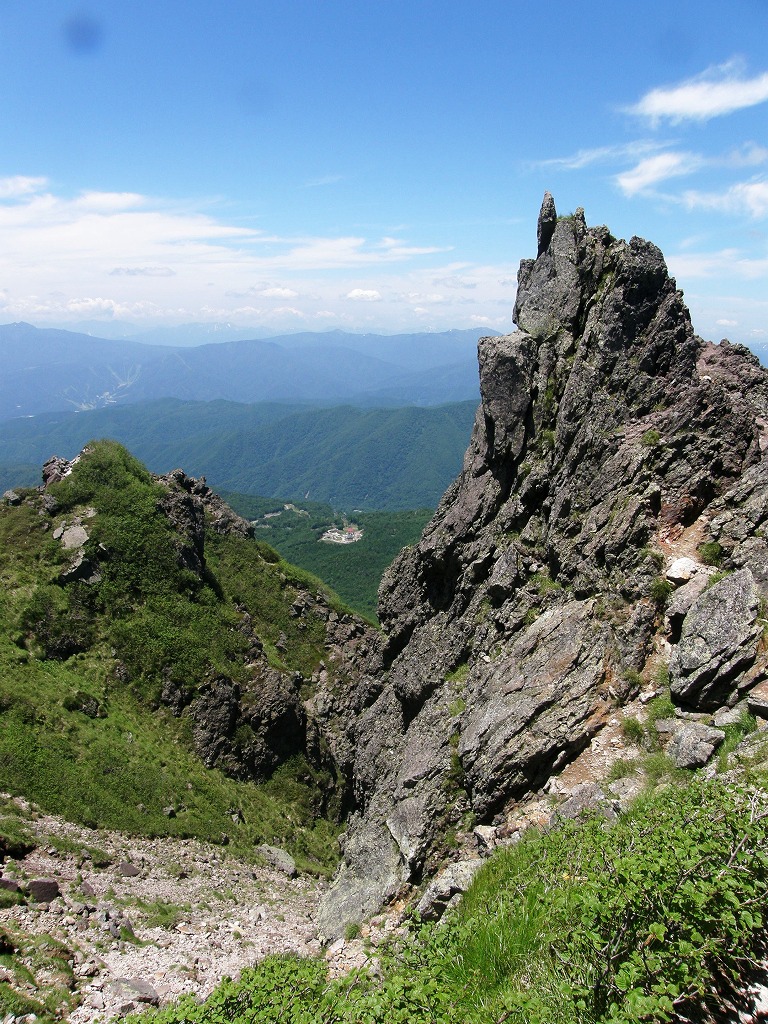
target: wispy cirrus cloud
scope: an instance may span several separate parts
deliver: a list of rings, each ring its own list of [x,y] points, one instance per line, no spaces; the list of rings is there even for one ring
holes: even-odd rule
[[[274,286],[262,289],[259,293],[263,298],[275,298],[288,299],[297,298],[299,293],[293,289],[285,287]]]
[[[709,209],[731,214],[746,215],[754,219],[761,219],[768,216],[768,180],[764,179],[734,184],[722,192],[689,190],[683,193],[682,202],[688,209]]]
[[[626,108],[626,112],[650,120],[653,124],[665,120],[675,124],[688,120],[705,121],[768,101],[768,72],[764,72],[751,78],[743,77],[740,61],[731,61],[725,64],[709,68],[701,74],[676,85],[654,88],[647,93],[635,104]]]
[[[447,276],[433,279],[434,285],[454,289],[474,290],[477,286],[477,282],[468,278],[457,275],[449,275]]]
[[[617,174],[615,180],[624,195],[631,196],[648,190],[660,182],[673,177],[688,175],[701,168],[704,163],[703,158],[691,152],[665,152],[646,158],[629,170]]]
[[[176,272],[169,267],[155,266],[143,267],[116,267],[109,271],[110,276],[135,276],[158,277],[167,277],[174,276]]]
[[[757,144],[753,142],[748,142],[728,153],[724,159],[724,165],[737,168],[758,166],[768,163],[768,148]]]
[[[639,140],[628,143],[611,145],[581,149],[574,153],[561,157],[556,157],[536,162],[534,167],[552,167],[567,170],[579,170],[596,164],[607,163],[631,159],[638,159],[648,154],[655,153],[672,145],[672,143],[655,140]]]
[[[0,199],[10,199],[23,197],[40,191],[46,187],[48,183],[48,179],[44,177],[34,177],[17,175],[8,177],[0,178]]]
[[[317,178],[311,179],[303,183],[303,188],[316,188],[328,186],[336,184],[344,180],[344,176],[340,174],[329,174]]]

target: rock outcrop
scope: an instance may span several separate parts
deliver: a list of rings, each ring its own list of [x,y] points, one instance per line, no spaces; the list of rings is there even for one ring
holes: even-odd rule
[[[345,841],[343,862],[321,910],[319,928],[330,938],[436,868],[447,853],[448,831],[503,821],[514,801],[537,789],[586,747],[616,709],[636,693],[650,656],[670,662],[673,698],[691,712],[732,706],[765,677],[762,610],[768,589],[766,430],[768,419],[768,376],[748,350],[738,345],[705,343],[694,334],[688,311],[657,247],[639,238],[616,240],[605,227],[587,228],[582,210],[559,220],[548,194],[538,224],[538,257],[520,265],[513,335],[479,341],[481,401],[462,473],[449,489],[418,544],[400,555],[381,582],[379,614],[385,635],[384,649],[369,658],[368,680],[333,698],[336,749],[346,751],[356,807]],[[671,590],[692,587],[667,621],[662,610]],[[706,590],[714,552],[721,572],[738,570]],[[694,564],[682,571],[664,572],[685,555]]]

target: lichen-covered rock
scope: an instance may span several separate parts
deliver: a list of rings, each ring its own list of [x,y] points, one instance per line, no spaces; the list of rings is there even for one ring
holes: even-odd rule
[[[562,765],[585,746],[604,717],[608,706],[605,667],[611,636],[609,628],[591,615],[593,602],[571,602],[544,612],[512,645],[507,655],[489,663],[481,662],[475,668],[466,688],[469,696],[458,748],[476,813],[483,817],[499,809],[511,796],[519,796],[543,784],[555,765]]]
[[[279,871],[291,878],[295,877],[297,873],[296,863],[293,857],[286,851],[281,848],[272,846],[267,844],[263,844],[256,847],[256,851],[262,855],[267,863]]]
[[[455,897],[467,891],[475,875],[484,862],[480,858],[471,860],[454,862],[434,878],[415,907],[422,920],[429,921],[439,920]]]
[[[617,802],[608,798],[602,787],[595,783],[586,782],[578,785],[573,789],[563,803],[559,805],[550,820],[550,824],[556,825],[558,820],[565,819],[577,820],[581,817],[587,815],[599,815],[611,821],[617,820]]]
[[[700,722],[682,722],[675,730],[665,749],[665,753],[671,758],[676,767],[689,769],[701,767],[707,763],[717,748],[725,738],[725,734],[722,730],[710,727]]]

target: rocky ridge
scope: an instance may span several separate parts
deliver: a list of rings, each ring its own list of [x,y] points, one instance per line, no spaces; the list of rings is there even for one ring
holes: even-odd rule
[[[687,309],[657,247],[643,239],[616,240],[605,227],[587,227],[583,211],[558,219],[551,196],[546,196],[538,224],[539,256],[520,265],[515,317],[519,330],[506,337],[481,339],[478,348],[482,399],[464,466],[417,545],[399,555],[381,583],[379,612],[386,643],[373,657],[352,702],[335,700],[334,724],[345,736],[356,809],[346,834],[343,863],[319,914],[320,932],[331,938],[433,872],[449,852],[445,837],[478,823],[504,829],[520,800],[537,791],[578,757],[656,672],[668,673],[679,716],[727,713],[758,693],[766,674],[764,606],[768,590],[768,474],[766,470],[768,374],[742,345],[706,343],[695,335]],[[717,732],[675,738],[691,764],[718,746]],[[322,694],[315,709],[322,717],[334,700]]]
[[[371,626],[357,616],[334,606],[319,589],[291,584],[290,615],[301,631],[321,626],[324,658],[312,674],[275,668],[246,605],[238,605],[238,630],[246,641],[248,682],[240,685],[227,675],[215,674],[196,682],[167,678],[159,698],[176,716],[188,716],[195,751],[207,767],[220,769],[236,779],[264,781],[279,766],[299,753],[306,754],[315,766],[333,769],[350,761],[351,753],[348,737],[327,709],[327,697],[347,680],[358,680],[358,665],[380,650],[381,638]],[[159,485],[157,508],[172,529],[169,534],[178,565],[202,581],[206,579],[206,538],[215,535],[254,539],[253,524],[233,511],[207,484],[205,478],[191,478],[180,468],[152,479]],[[90,544],[89,522],[97,515],[92,507],[59,523],[52,533],[68,557],[58,577],[61,585],[76,582],[97,583],[101,580],[100,563],[111,554]],[[42,492],[27,500],[41,506],[40,515],[55,517],[60,509],[48,487],[66,478],[88,450],[88,446],[73,461],[54,456],[44,464]],[[283,633],[275,646],[278,655],[287,652],[289,641]],[[78,648],[65,640],[56,656],[66,656]],[[341,791],[333,794],[341,806],[347,801],[340,775]],[[264,557],[278,562],[278,555],[265,548]],[[324,714],[316,717],[312,694]],[[125,666],[117,665],[117,674],[127,676]]]

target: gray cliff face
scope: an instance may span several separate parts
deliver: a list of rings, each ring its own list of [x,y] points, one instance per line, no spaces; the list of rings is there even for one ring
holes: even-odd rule
[[[531,792],[581,751],[620,704],[631,696],[650,653],[667,653],[675,700],[692,710],[732,705],[766,675],[760,646],[760,604],[768,592],[768,477],[765,460],[768,378],[754,357],[742,346],[706,344],[694,334],[687,309],[657,247],[638,238],[616,241],[604,227],[587,228],[582,211],[558,221],[551,196],[546,196],[538,226],[539,257],[521,262],[513,335],[479,341],[481,402],[461,475],[449,489],[417,546],[402,552],[381,582],[379,613],[385,636],[383,652],[370,662],[369,682],[360,685],[353,719],[344,729],[357,809],[347,834],[343,864],[321,910],[320,930],[331,938],[438,864],[445,830],[463,822],[501,820],[506,805]],[[709,590],[691,588],[668,637],[661,605],[665,570],[680,553],[701,562],[696,545],[717,540],[724,568],[741,570]]]

